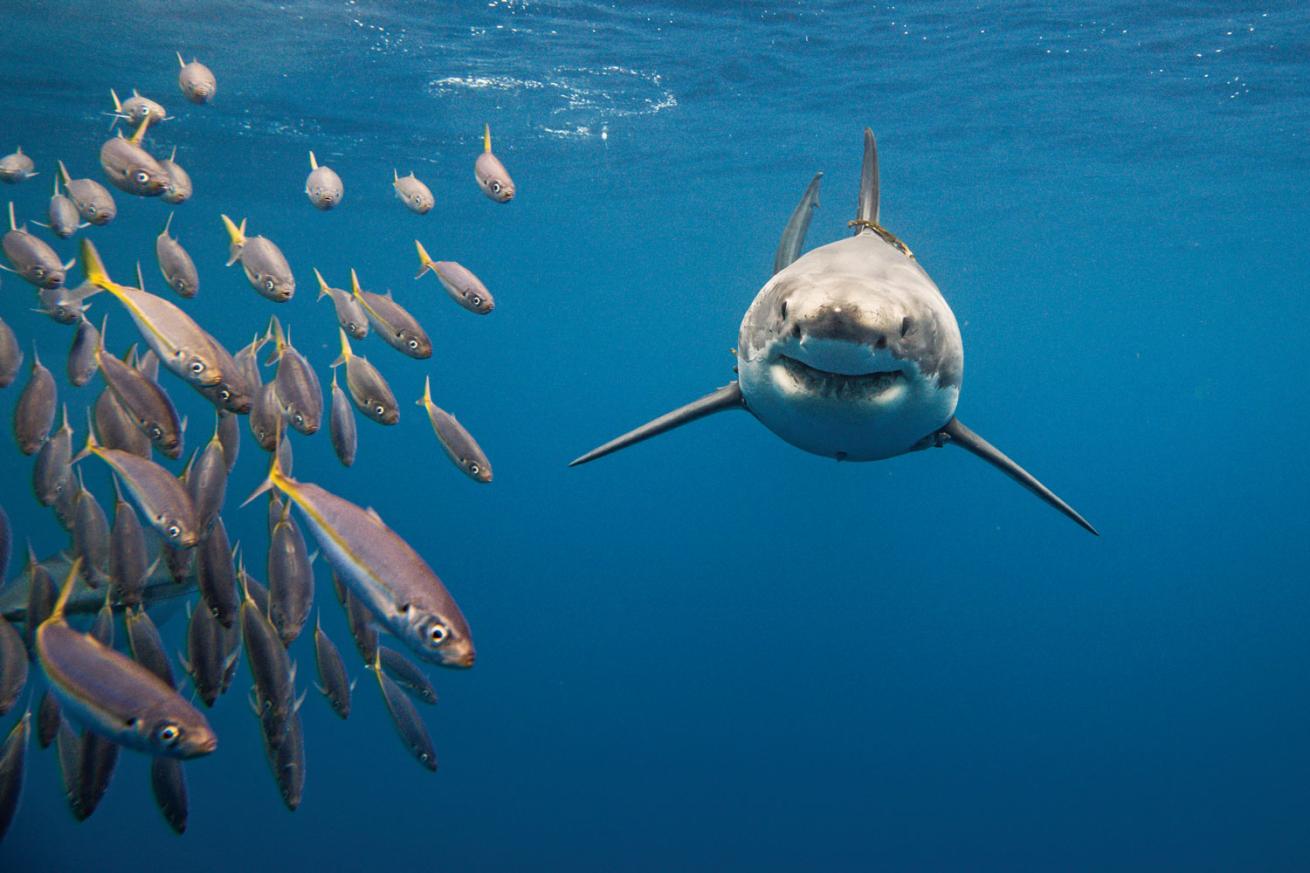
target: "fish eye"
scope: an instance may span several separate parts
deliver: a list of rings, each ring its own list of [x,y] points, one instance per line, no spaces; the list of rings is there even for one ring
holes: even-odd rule
[[[232,395],[231,391],[225,388],[221,388],[218,393],[221,400],[226,401],[231,399]]]
[[[469,470],[472,474],[476,475],[480,473],[480,466],[476,463],[470,463],[469,466]]]
[[[45,275],[45,269],[39,266],[34,266],[32,269],[33,275],[37,278],[43,278]]]
[[[271,277],[266,277],[263,284],[265,288],[270,291],[274,290],[275,286],[275,280]]]
[[[163,723],[156,728],[154,732],[154,738],[157,743],[169,747],[174,747],[178,743],[182,736],[182,731],[180,727],[172,723]]]
[[[385,407],[381,404],[377,404],[374,408],[376,414],[380,416],[385,414]]]
[[[162,429],[158,425],[154,425],[149,428],[148,433],[152,441],[158,441],[163,435]]]
[[[301,414],[295,414],[295,420],[296,424],[303,426],[304,424],[304,416]]]
[[[482,301],[479,295],[474,295],[471,299],[472,304],[476,306],[481,305]]]
[[[204,372],[206,368],[203,362],[194,359],[189,366],[190,371],[195,374],[199,374]]]
[[[146,184],[149,180],[149,174],[143,170],[138,170],[135,174],[135,180],[140,184]]]
[[[417,350],[419,346],[417,339],[413,338],[410,338],[407,343],[408,347],[412,349]]]
[[[422,201],[418,194],[414,194],[411,199],[413,203],[418,204]]]
[[[493,192],[498,193],[502,190],[501,182],[494,180],[490,181],[490,186]]]
[[[448,637],[448,632],[444,626],[438,623],[433,623],[428,630],[428,637],[433,645],[440,645]]]
[[[175,524],[171,524],[166,529],[166,533],[170,539],[178,539],[181,534],[181,530],[179,526]]]

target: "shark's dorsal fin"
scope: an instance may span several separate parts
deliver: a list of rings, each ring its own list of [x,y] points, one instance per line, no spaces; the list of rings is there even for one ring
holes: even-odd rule
[[[576,466],[585,463],[709,415],[726,410],[744,408],[739,383],[735,381],[699,399],[663,415],[598,447],[570,462],[569,466]]]
[[[879,172],[876,142],[870,127],[864,130],[864,148],[860,190],[855,223],[857,234],[864,231],[868,224],[879,225]]]
[[[819,172],[814,176],[790,217],[781,238],[775,254],[773,273],[776,274],[789,265],[799,256],[815,209],[819,207],[819,196],[820,184],[823,173]]]
[[[1099,536],[1099,532],[1076,511],[1016,463],[962,423],[953,417],[936,435],[936,445],[951,444],[957,445],[993,465],[1054,508],[1094,535]]]

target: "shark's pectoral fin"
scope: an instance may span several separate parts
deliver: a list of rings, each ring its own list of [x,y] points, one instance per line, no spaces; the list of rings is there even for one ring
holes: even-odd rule
[[[701,418],[724,410],[744,408],[739,384],[735,381],[695,401],[663,415],[598,447],[570,462],[569,466],[580,465]]]
[[[1098,536],[1099,532],[1076,511],[1020,466],[954,417],[936,434],[935,444],[940,445],[950,443],[961,447],[991,464],[1091,533]]]

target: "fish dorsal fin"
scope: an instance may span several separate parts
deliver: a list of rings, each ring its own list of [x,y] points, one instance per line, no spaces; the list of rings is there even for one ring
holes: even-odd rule
[[[176,52],[177,58],[179,62],[180,68],[185,68],[186,64],[180,52],[180,51]]]
[[[385,524],[380,516],[373,507],[370,506],[365,509],[367,515],[380,527],[385,527]]]
[[[319,166],[314,153],[311,149],[309,152],[309,157],[311,168],[311,170],[317,170]]]
[[[67,187],[71,180],[71,177],[61,159],[57,161],[60,174],[61,175],[65,186]]]
[[[163,237],[168,237],[172,221],[176,211],[171,211],[164,227],[160,235]]]
[[[393,185],[399,181],[398,171],[393,167]]]
[[[488,123],[484,123],[484,135],[483,140],[484,148],[484,152],[490,154],[492,151],[491,136]]]
[[[856,222],[878,225],[880,221],[880,213],[879,172],[876,140],[870,128],[864,128],[864,149],[859,197],[857,208]],[[856,232],[864,232],[868,227],[859,227]]]
[[[68,601],[78,578],[83,558],[79,556],[72,561],[68,574],[60,588],[58,598],[46,622],[58,624],[65,623],[65,613]]]
[[[111,97],[116,113],[122,113],[122,105],[118,96],[113,88],[111,88]]]

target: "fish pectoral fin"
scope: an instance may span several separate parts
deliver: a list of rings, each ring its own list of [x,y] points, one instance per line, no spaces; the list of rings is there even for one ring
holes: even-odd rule
[[[961,447],[991,464],[1092,534],[1099,537],[1099,532],[1076,511],[1015,462],[965,425],[953,417],[936,435],[938,445],[950,443]]]
[[[570,462],[569,467],[583,464],[712,414],[731,409],[744,409],[740,385],[735,381],[699,399],[663,415],[588,452]]]

